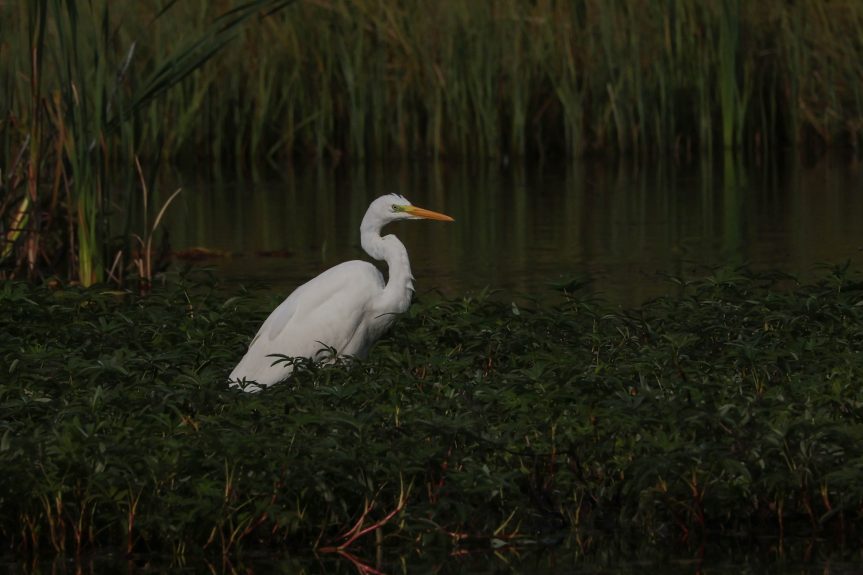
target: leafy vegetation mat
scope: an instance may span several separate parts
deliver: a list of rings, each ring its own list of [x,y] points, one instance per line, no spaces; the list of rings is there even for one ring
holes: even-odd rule
[[[519,306],[488,297],[448,301],[421,299],[362,364],[305,367],[289,382],[255,395],[228,389],[224,379],[276,299],[265,294],[228,295],[208,283],[182,279],[145,297],[97,289],[51,289],[10,282],[0,285],[0,532],[8,550],[72,550],[99,547],[177,552],[203,545],[217,553],[274,546],[347,551],[371,543],[418,545],[443,538],[457,545],[544,542],[572,529],[633,529],[647,537],[678,537],[724,532],[796,532],[829,529],[856,532],[863,508],[863,285],[838,268],[813,284],[799,285],[787,279],[726,272],[692,282],[678,280],[678,293],[623,312],[580,295],[566,295],[561,302]]]

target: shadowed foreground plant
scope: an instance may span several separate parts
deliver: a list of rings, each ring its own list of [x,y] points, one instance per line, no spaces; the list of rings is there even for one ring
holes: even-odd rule
[[[12,282],[0,283],[0,411],[0,532],[9,549],[20,553],[113,547],[130,551],[208,548],[203,552],[234,555],[250,549],[311,549],[321,541],[361,558],[370,544],[394,547],[441,540],[455,546],[554,540],[564,531],[636,533],[653,541],[696,539],[707,533],[796,534],[832,529],[846,534],[861,526],[863,455],[863,283],[849,269],[836,268],[811,285],[798,285],[793,279],[731,270],[701,279],[676,278],[682,292],[623,312],[570,292],[557,304],[515,306],[484,297],[417,302],[363,363],[303,366],[290,381],[254,396],[228,389],[225,377],[271,303],[268,295],[223,294],[213,284],[181,277],[143,298],[134,293],[86,289],[53,290]]]

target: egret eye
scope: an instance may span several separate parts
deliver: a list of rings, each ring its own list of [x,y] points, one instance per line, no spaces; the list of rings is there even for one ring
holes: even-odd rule
[[[391,207],[393,212],[397,212],[401,211],[401,207],[397,204],[393,204]]]

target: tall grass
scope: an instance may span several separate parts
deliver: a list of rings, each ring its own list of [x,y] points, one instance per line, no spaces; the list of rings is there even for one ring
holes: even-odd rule
[[[299,158],[469,158],[573,157],[600,151],[644,156],[710,154],[716,148],[764,154],[787,144],[809,148],[843,144],[857,149],[863,141],[863,3],[853,1],[627,0],[517,0],[424,2],[361,0],[307,0],[280,11],[290,0],[132,2],[36,0],[0,3],[0,143],[3,195],[0,205],[0,266],[38,274],[41,261],[61,262],[86,285],[101,278],[120,247],[106,248],[109,238],[128,237],[134,230],[107,230],[107,210],[127,208],[136,184],[135,155],[153,172],[161,159],[231,161],[243,164]],[[125,256],[132,246],[124,239]]]
[[[135,181],[135,159],[139,153],[158,159],[161,132],[147,139],[140,128],[154,101],[197,70],[233,38],[243,22],[265,10],[278,10],[291,0],[255,0],[206,19],[193,33],[180,36],[158,60],[147,54],[146,61],[136,67],[136,48],[143,33],[138,16],[128,9],[106,0],[82,3],[53,0],[38,0],[0,5],[3,39],[0,49],[6,82],[0,128],[3,140],[2,201],[0,205],[0,229],[4,240],[0,254],[3,275],[13,275],[23,268],[31,278],[44,268],[56,270],[58,259],[65,259],[71,276],[87,286],[104,279],[112,231],[108,229],[109,210],[131,206],[128,198]],[[151,24],[163,18],[175,3],[170,2],[146,18]],[[133,230],[127,228],[120,234],[128,244]],[[124,252],[122,246],[113,260],[122,259]]]
[[[704,2],[631,0],[618,2],[496,0],[490,3],[455,0],[427,3],[362,0],[317,0],[303,2],[243,29],[239,43],[217,61],[195,69],[177,90],[165,93],[136,126],[149,146],[160,144],[169,155],[194,154],[245,161],[305,154],[316,156],[414,156],[489,157],[535,155],[555,151],[575,156],[590,151],[672,151],[683,146],[750,148],[757,146],[845,144],[860,146],[863,123],[863,5],[858,2],[708,0]],[[162,4],[116,3],[107,26],[114,42],[127,46],[137,39],[135,78],[172,66],[171,59],[189,37],[206,36],[211,22],[229,3],[189,0],[170,5],[171,18],[159,17]],[[6,51],[26,43],[27,28],[10,26],[22,9],[9,2],[0,9],[0,26],[9,31]],[[19,88],[27,78],[21,57],[0,62],[0,75]],[[5,116],[28,117],[28,102],[3,93]]]

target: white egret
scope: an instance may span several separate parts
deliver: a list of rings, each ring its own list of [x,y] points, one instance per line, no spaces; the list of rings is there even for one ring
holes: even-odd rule
[[[413,292],[413,279],[406,247],[393,235],[380,236],[380,230],[387,224],[398,220],[425,219],[453,221],[450,216],[413,206],[406,198],[395,194],[380,197],[371,203],[360,225],[361,246],[373,259],[386,261],[389,270],[386,284],[380,271],[369,262],[356,260],[337,265],[297,288],[270,314],[252,340],[246,353],[229,376],[232,386],[238,386],[247,391],[256,391],[280,382],[290,376],[293,366],[283,361],[279,363],[279,356],[317,360],[326,359],[332,349],[339,355],[365,357],[373,344],[393,323],[397,315],[408,310]]]

